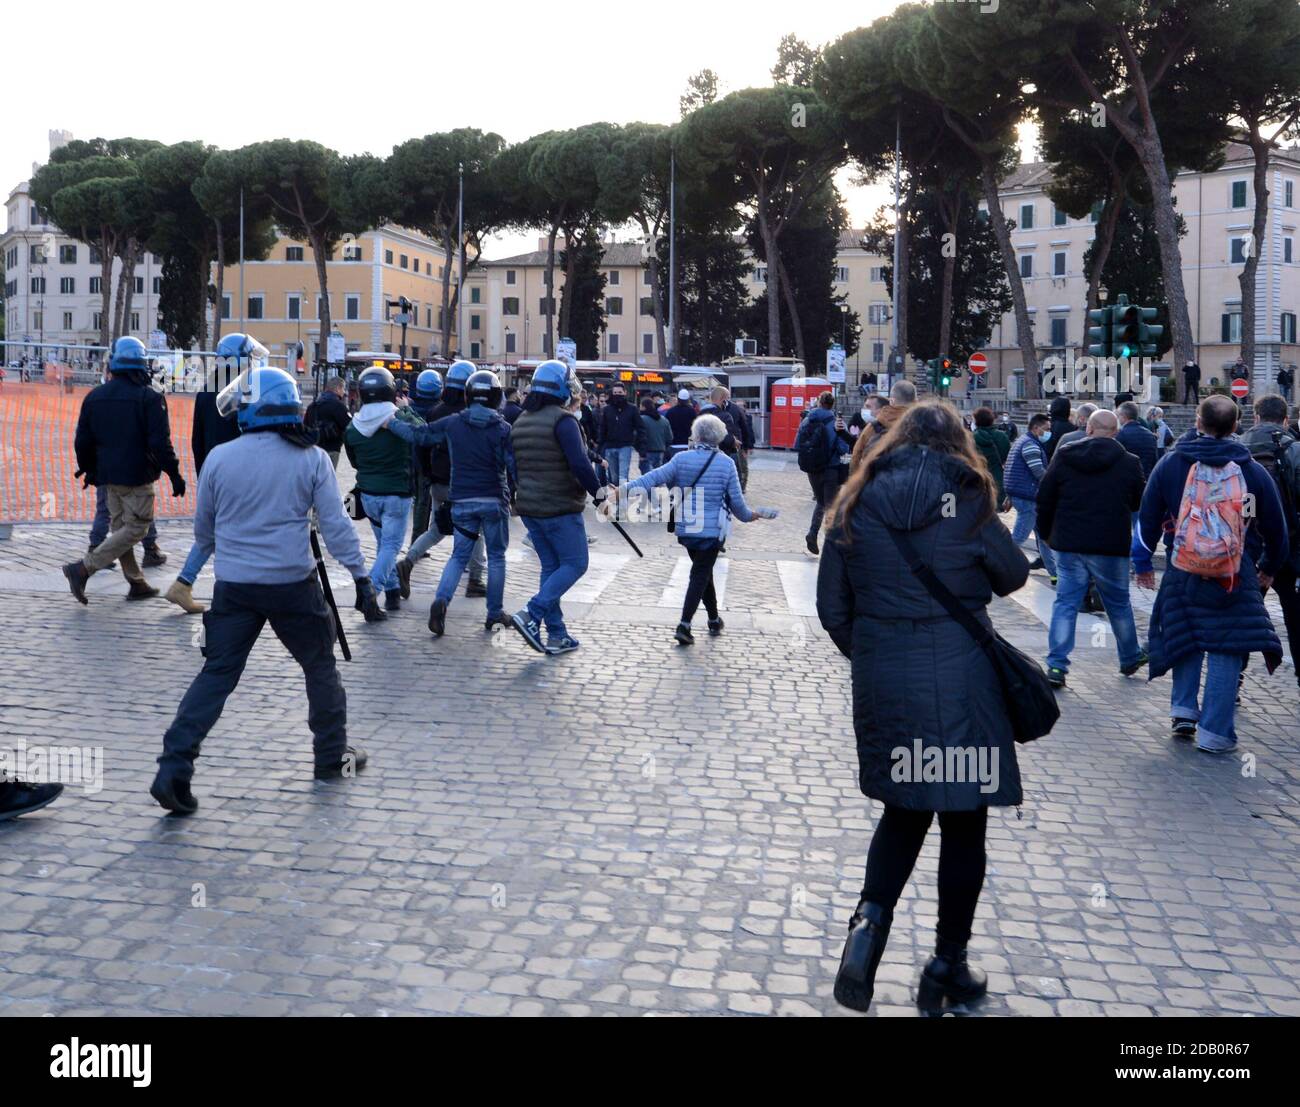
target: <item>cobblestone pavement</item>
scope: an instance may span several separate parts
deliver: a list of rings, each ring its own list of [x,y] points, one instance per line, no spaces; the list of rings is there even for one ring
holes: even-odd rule
[[[756,456],[750,500],[784,509],[780,521],[737,527],[726,563],[725,634],[682,651],[669,638],[684,579],[683,558],[661,526],[633,528],[647,556],[639,561],[609,527],[594,525],[593,570],[566,608],[581,650],[553,660],[529,652],[517,635],[484,635],[481,600],[456,599],[444,641],[431,640],[423,620],[445,549],[417,569],[412,609],[375,628],[344,611],[357,659],[343,667],[353,737],[371,752],[371,767],[353,782],[313,783],[301,675],[268,632],[205,748],[194,786],[203,808],[190,820],[167,819],[146,795],[162,733],[198,664],[198,621],[161,602],[125,604],[121,576],[97,575],[88,609],[69,598],[56,566],[81,550],[85,526],[21,526],[0,548],[0,744],[103,746],[103,790],[73,788],[45,812],[0,826],[0,1012],[7,1014],[845,1014],[830,997],[847,915],[855,904],[876,807],[857,792],[846,666],[811,617],[815,562],[800,550],[811,500],[789,455]],[[1250,667],[1240,719],[1241,758],[1214,759],[1167,739],[1168,682],[1120,678],[1104,623],[1084,618],[1057,731],[1021,752],[1025,806],[991,814],[988,876],[971,951],[991,976],[982,1015],[1300,1014],[1300,762],[1295,671]],[[872,1013],[906,1016],[935,924],[936,834],[899,906]],[[1040,657],[1045,647],[1049,587],[1038,573],[1021,595],[994,603],[993,617],[1008,638]],[[508,604],[521,604],[536,563],[513,530]],[[189,546],[184,522],[162,524],[170,564],[149,575],[165,587]]]

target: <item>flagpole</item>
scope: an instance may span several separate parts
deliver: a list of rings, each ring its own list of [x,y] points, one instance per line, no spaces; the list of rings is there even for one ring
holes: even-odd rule
[[[676,312],[675,217],[675,149],[670,154],[670,202],[669,225],[669,310],[668,333],[666,344],[669,355],[669,367],[673,364],[676,356],[675,339]]]
[[[240,330],[244,332],[245,324],[244,266],[245,250],[244,205],[244,191],[241,186],[240,193],[239,226],[239,268]],[[220,311],[220,304],[217,309]]]

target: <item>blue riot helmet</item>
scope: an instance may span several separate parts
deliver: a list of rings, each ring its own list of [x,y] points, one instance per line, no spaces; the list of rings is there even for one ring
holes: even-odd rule
[[[250,335],[234,332],[223,337],[217,345],[214,387],[221,388],[236,378],[241,372],[268,365],[269,351],[259,342]]]
[[[149,369],[148,355],[144,345],[137,337],[125,336],[118,339],[112,347],[110,358],[110,371],[115,373],[142,372],[147,373]]]
[[[297,384],[291,375],[281,369],[269,367],[255,367],[244,371],[216,397],[217,411],[224,417],[236,412],[241,432],[302,424],[301,398]]]
[[[477,366],[471,361],[460,359],[452,363],[447,372],[445,383],[446,389],[464,390],[471,375],[477,371]]]
[[[440,398],[443,388],[442,376],[434,369],[425,369],[418,375],[416,383],[416,395],[418,399],[435,401]]]
[[[495,410],[500,407],[504,395],[499,379],[494,372],[484,369],[480,369],[473,373],[466,383],[465,390],[468,404],[482,404]]]
[[[529,390],[557,397],[566,403],[580,393],[581,386],[574,371],[565,363],[552,358],[540,364],[534,372]]]

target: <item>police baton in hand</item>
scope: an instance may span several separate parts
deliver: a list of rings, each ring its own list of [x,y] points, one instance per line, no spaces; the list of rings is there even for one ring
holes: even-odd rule
[[[606,515],[606,518],[634,551],[638,557],[644,557],[643,553],[634,541],[617,520],[614,516]],[[604,501],[599,501],[593,496],[593,504],[599,508]]]
[[[310,539],[312,551],[315,559],[317,572],[327,604],[332,614],[336,631],[336,637],[344,659],[348,661],[353,659],[346,637],[326,569],[316,529],[314,525],[310,530]]]

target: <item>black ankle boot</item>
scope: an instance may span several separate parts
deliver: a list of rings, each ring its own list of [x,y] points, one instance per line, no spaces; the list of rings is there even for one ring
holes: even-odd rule
[[[945,997],[953,1003],[971,1003],[983,997],[987,989],[987,977],[984,971],[968,966],[966,944],[946,941],[940,937],[936,944],[936,952],[923,971],[917,995],[917,1005],[924,1014],[937,1015],[942,1012]]]
[[[892,915],[881,906],[862,900],[849,923],[849,933],[834,986],[834,998],[842,1005],[858,1011],[868,1011],[873,995],[875,974],[887,941]]]

